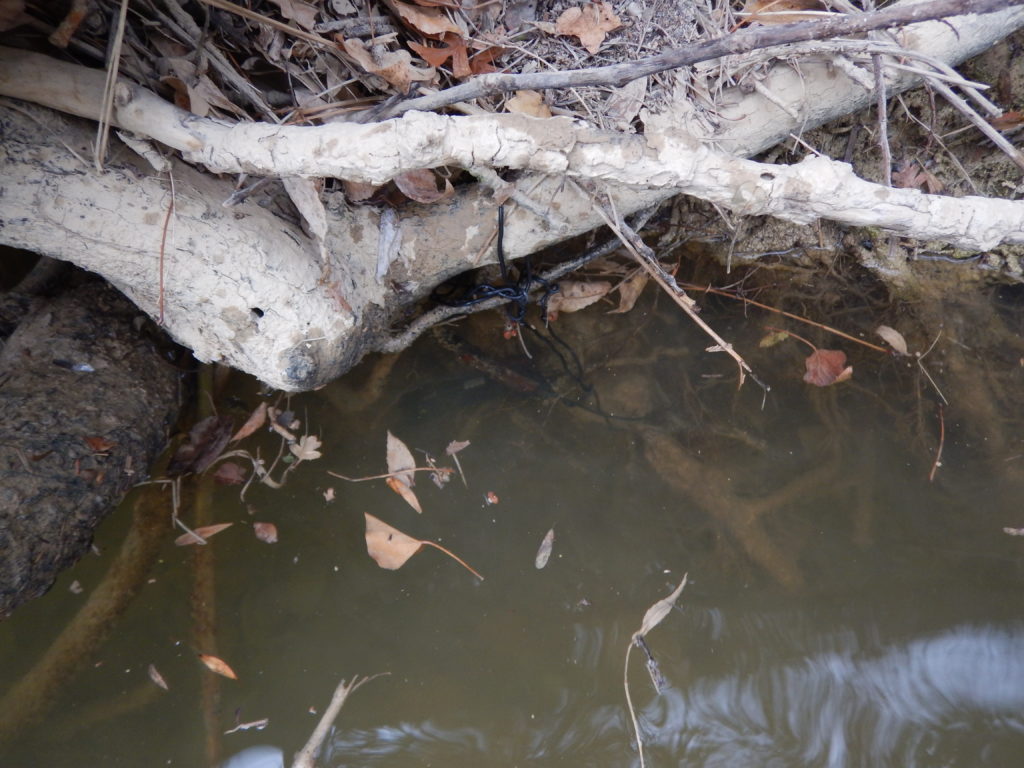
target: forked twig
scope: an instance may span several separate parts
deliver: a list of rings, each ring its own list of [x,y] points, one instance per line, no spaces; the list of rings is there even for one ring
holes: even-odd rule
[[[357,676],[347,683],[343,678],[336,688],[331,701],[311,735],[305,746],[297,753],[290,768],[315,768],[315,755],[320,749],[348,696],[364,684],[380,676],[390,674],[386,672],[361,679]]]

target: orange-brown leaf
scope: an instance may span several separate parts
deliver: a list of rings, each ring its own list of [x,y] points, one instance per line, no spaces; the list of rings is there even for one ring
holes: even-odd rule
[[[254,433],[266,423],[268,404],[265,400],[252,412],[247,420],[239,430],[235,434],[229,442],[236,442],[249,436]]]
[[[403,93],[407,93],[413,81],[429,81],[436,75],[433,68],[423,69],[411,66],[412,55],[405,50],[383,52],[377,58],[360,39],[341,40],[343,48],[364,70],[382,78]]]
[[[563,35],[576,36],[587,50],[592,54],[597,53],[608,32],[618,29],[621,25],[620,19],[616,16],[611,5],[607,1],[569,8],[560,15],[555,24],[556,34]]]
[[[196,538],[196,534],[206,540],[220,532],[232,526],[234,523],[222,523],[195,528],[194,533],[188,532],[178,537],[175,541],[176,546],[185,546],[203,543],[200,539]]]
[[[396,186],[404,195],[414,201],[424,204],[431,204],[447,198],[454,194],[454,188],[449,180],[444,179],[442,188],[438,188],[438,178],[432,170],[426,169],[417,169],[400,174],[394,179]]]
[[[385,0],[386,4],[408,25],[428,37],[440,38],[446,33],[461,35],[462,31],[443,11],[435,7],[419,7],[401,2],[397,0]]]
[[[989,123],[998,130],[1003,131],[1010,130],[1024,124],[1024,113],[1019,111],[1013,110],[996,117],[990,118]]]
[[[386,479],[387,485],[396,493],[402,497],[413,509],[422,515],[422,509],[414,492],[397,477],[390,477]]]
[[[405,534],[368,513],[364,513],[366,524],[365,536],[368,553],[380,567],[390,570],[396,570],[400,568],[415,554],[422,548],[423,542]]]
[[[237,680],[237,676],[230,666],[221,659],[215,656],[206,654],[198,654],[198,658],[208,669],[217,674],[230,679]]]
[[[278,532],[277,527],[273,523],[259,522],[254,522],[253,527],[254,533],[258,539],[268,544],[277,543],[278,539]]]
[[[824,387],[847,380],[852,377],[852,367],[846,366],[846,354],[838,350],[818,349],[806,358],[805,363],[806,370],[803,380],[815,386]]]
[[[83,438],[93,452],[98,453],[105,453],[109,451],[118,444],[102,437],[94,436],[87,436]]]

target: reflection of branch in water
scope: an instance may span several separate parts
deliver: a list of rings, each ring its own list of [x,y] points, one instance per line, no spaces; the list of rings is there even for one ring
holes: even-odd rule
[[[42,718],[57,700],[62,688],[68,684],[82,665],[89,663],[91,657],[112,631],[119,616],[123,613],[144,583],[157,556],[162,539],[168,529],[166,516],[152,508],[165,502],[153,490],[142,491],[134,503],[131,527],[116,558],[102,580],[79,611],[37,663],[0,699],[0,743],[23,733],[29,724]]]
[[[796,565],[795,556],[780,550],[772,540],[760,520],[765,514],[807,498],[833,483],[839,468],[836,451],[832,460],[801,475],[774,491],[756,498],[737,495],[730,489],[731,483],[725,472],[713,465],[695,458],[670,436],[652,429],[642,431],[645,454],[652,467],[673,489],[692,498],[698,506],[709,512],[726,526],[751,558],[787,587],[797,587],[803,584],[803,577]]]
[[[645,653],[645,665],[650,676],[653,685],[657,694],[661,694],[665,689],[669,687],[669,683],[660,670],[658,663],[646,642],[642,636],[637,636],[634,641],[637,646]]]

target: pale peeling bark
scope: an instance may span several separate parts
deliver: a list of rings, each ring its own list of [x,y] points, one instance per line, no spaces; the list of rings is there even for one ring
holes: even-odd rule
[[[848,166],[817,158],[784,168],[738,159],[772,145],[791,131],[805,130],[870,103],[871,92],[825,62],[802,60],[798,69],[781,63],[764,82],[770,96],[726,94],[717,120],[695,112],[681,93],[668,114],[646,116],[644,136],[605,133],[564,118],[540,120],[517,115],[444,116],[413,112],[381,124],[285,127],[260,123],[229,124],[188,114],[133,85],[119,84],[114,116],[117,125],[181,151],[185,158],[218,172],[335,177],[380,183],[406,170],[443,165],[528,170],[516,186],[572,223],[559,228],[519,208],[508,221],[507,248],[515,258],[600,225],[592,200],[562,180],[565,176],[600,184],[623,215],[683,191],[744,214],[768,214],[803,223],[822,216],[851,224],[868,224],[922,239],[942,239],[970,249],[1024,240],[1024,203],[974,198],[954,199],[886,188],[855,178]],[[220,207],[232,185],[180,165],[174,170],[177,194],[171,241],[164,255],[164,322],[169,331],[204,360],[220,360],[288,391],[315,387],[342,373],[366,352],[382,347],[388,325],[405,307],[454,274],[493,259],[484,247],[493,230],[494,202],[488,192],[469,188],[445,204],[401,209],[399,257],[383,280],[376,279],[379,212],[328,199],[327,264],[321,262],[319,247],[297,225],[252,204],[230,209]],[[105,275],[153,317],[159,317],[160,240],[169,199],[169,182],[115,156],[106,174],[98,174],[68,150],[88,158],[89,130],[61,121],[48,132],[21,112],[0,108],[4,133],[0,241],[70,260]],[[103,73],[4,49],[0,53],[0,92],[93,119],[97,116]],[[922,24],[901,32],[901,40],[951,64],[977,53],[1024,23],[1024,10],[1012,9],[997,14]],[[889,83],[891,93],[909,86],[913,77],[903,72]]]

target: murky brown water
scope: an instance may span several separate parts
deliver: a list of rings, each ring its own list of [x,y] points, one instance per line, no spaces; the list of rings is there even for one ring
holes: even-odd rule
[[[646,639],[671,687],[657,695],[636,651],[629,673],[649,766],[1011,766],[1024,758],[1024,540],[1003,534],[1003,526],[1024,526],[1018,486],[1006,472],[1018,457],[986,455],[949,412],[944,462],[934,483],[927,482],[935,448],[914,439],[915,405],[938,434],[930,393],[903,363],[854,351],[855,380],[820,392],[802,383],[802,350],[755,350],[761,327],[747,328],[732,306],[717,322],[774,388],[765,401],[752,383],[736,391],[734,368],[665,303],[646,302],[632,318],[563,318],[558,331],[581,359],[600,400],[584,397],[570,376],[555,378],[556,390],[590,408],[569,407],[544,394],[513,394],[426,339],[396,363],[380,396],[362,409],[350,384],[291,400],[296,413],[324,440],[324,458],[299,467],[283,490],[250,490],[251,517],[234,488],[216,489],[215,520],[243,522],[213,539],[216,652],[238,672],[239,681],[221,681],[216,727],[269,717],[267,729],[220,736],[224,758],[255,745],[274,745],[290,755],[304,743],[340,678],[386,672],[348,700],[322,758],[324,766],[637,766],[622,682],[625,648],[647,609],[689,572],[690,582],[676,608]],[[207,749],[199,684],[210,675],[197,663],[192,614],[194,561],[169,533],[148,581],[99,649],[85,653],[43,719],[0,749],[0,766],[204,766]],[[25,674],[99,582],[131,523],[127,505],[98,532],[101,557],[88,557],[47,595],[0,626],[0,691]],[[356,476],[383,472],[385,430],[438,457],[451,439],[473,442],[460,456],[470,488],[455,479],[441,492],[423,476],[417,486],[425,512],[420,517],[382,483],[347,484],[326,475],[326,468]],[[413,536],[440,541],[485,575],[482,583],[436,550],[421,551],[399,571],[382,571],[365,553],[362,513],[371,513]],[[277,523],[280,543],[261,544],[246,526],[254,519]],[[562,367],[542,341],[526,337],[540,365],[551,375]],[[550,564],[534,568],[536,548],[552,525],[557,535]],[[153,663],[171,686],[163,693],[146,676]],[[268,434],[260,438],[264,456],[278,445]]]

